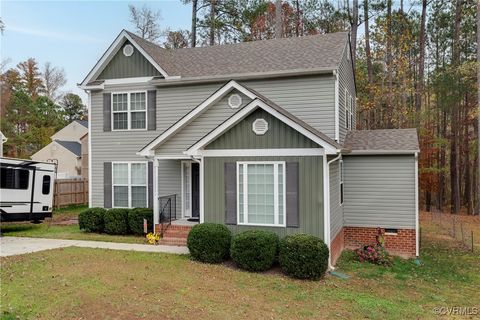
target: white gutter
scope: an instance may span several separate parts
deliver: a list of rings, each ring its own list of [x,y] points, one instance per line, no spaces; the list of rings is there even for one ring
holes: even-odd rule
[[[419,254],[419,202],[418,204],[419,197],[418,192],[419,194],[418,179],[418,154],[416,151],[415,156],[415,220],[416,240],[416,255],[418,258]]]
[[[324,238],[326,243],[329,250],[329,254],[328,263],[329,270],[335,270],[331,263],[331,250],[330,217],[331,213],[330,212],[330,191],[329,176],[329,172],[330,164],[342,158],[340,153],[338,156],[331,160],[327,162],[326,160],[326,156],[324,156],[324,164],[325,168],[324,181],[324,208],[325,206],[324,215]]]

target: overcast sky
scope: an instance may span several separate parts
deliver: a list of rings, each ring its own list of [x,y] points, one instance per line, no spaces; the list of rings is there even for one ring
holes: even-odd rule
[[[50,61],[54,66],[63,67],[66,72],[68,83],[62,90],[79,94],[86,104],[86,94],[75,86],[84,78],[122,29],[134,30],[129,21],[128,4],[141,5],[145,3],[155,10],[160,10],[162,15],[161,26],[173,29],[190,29],[190,21],[191,7],[183,4],[178,0],[138,1],[2,1],[0,5],[0,15],[5,25],[5,30],[0,39],[1,43],[0,53],[2,61],[9,58],[8,68],[31,57],[36,59],[42,67],[45,62]]]

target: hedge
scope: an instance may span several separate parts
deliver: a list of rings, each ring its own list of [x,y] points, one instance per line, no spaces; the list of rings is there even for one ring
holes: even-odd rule
[[[136,208],[128,211],[128,223],[130,232],[137,235],[143,235],[144,231],[143,224],[143,220],[146,219],[147,221],[147,226],[148,232],[153,232],[153,210],[148,208]]]
[[[79,228],[87,232],[104,232],[104,217],[106,210],[102,208],[90,208],[81,212],[78,217]]]
[[[202,262],[211,263],[219,263],[228,258],[231,241],[231,232],[225,225],[210,223],[203,223],[194,226],[189,233],[187,240],[187,245],[192,259]]]
[[[114,209],[110,209],[105,213],[104,218],[105,226],[104,230],[106,234],[120,235],[124,235],[129,233],[128,222],[128,214],[131,209],[115,208]]]
[[[278,236],[272,232],[260,230],[251,230],[240,233],[233,237],[231,248],[231,256],[237,266],[243,269],[256,272],[265,271],[271,268],[275,262],[278,250]]]
[[[296,278],[317,280],[323,277],[328,267],[329,250],[326,244],[321,239],[311,235],[305,234],[297,234],[293,235],[288,235],[280,241],[279,252],[279,261],[282,271],[291,276]]]

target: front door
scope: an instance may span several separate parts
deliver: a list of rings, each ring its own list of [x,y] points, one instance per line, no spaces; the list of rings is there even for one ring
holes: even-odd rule
[[[200,202],[200,194],[199,189],[200,185],[199,176],[199,164],[195,162],[189,161],[182,161],[182,198],[183,218],[199,218]]]
[[[192,163],[192,170],[191,175],[192,179],[191,184],[192,188],[191,192],[192,196],[192,215],[190,215],[194,218],[198,218],[199,216],[200,205],[199,192],[200,181],[199,180],[199,164],[197,163]]]

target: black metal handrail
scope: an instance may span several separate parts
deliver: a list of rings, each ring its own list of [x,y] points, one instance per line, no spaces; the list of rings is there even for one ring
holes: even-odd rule
[[[161,226],[160,232],[160,236],[163,237],[164,232],[171,224],[172,220],[175,220],[176,204],[176,196],[174,193],[173,195],[163,196],[159,197],[159,205],[160,211],[159,218],[159,222]]]

